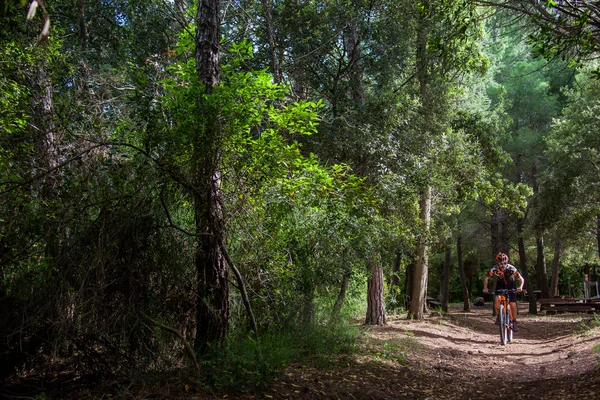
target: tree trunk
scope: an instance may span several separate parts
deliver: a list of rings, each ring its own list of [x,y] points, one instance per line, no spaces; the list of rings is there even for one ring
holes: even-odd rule
[[[491,243],[492,259],[495,263],[495,258],[498,253],[500,249],[499,230],[499,222],[498,211],[494,210],[490,218],[491,234]]]
[[[386,324],[386,320],[384,298],[384,283],[382,267],[376,263],[375,263],[370,267],[372,274],[368,282],[367,312],[365,320],[365,324],[372,325],[382,325]]]
[[[537,255],[536,268],[537,286],[541,292],[542,298],[549,298],[549,291],[547,273],[545,255],[545,250],[543,234],[540,234],[536,239]]]
[[[265,33],[267,36],[267,41],[269,45],[269,52],[271,60],[271,68],[273,77],[275,83],[282,83],[282,78],[278,54],[273,32],[272,20],[271,15],[271,0],[261,0],[263,11],[264,25]]]
[[[186,17],[185,8],[185,1],[187,0],[174,0],[175,9],[175,13],[177,21],[181,26],[183,28],[187,27],[188,22]]]
[[[348,23],[348,27],[344,31],[344,37],[347,56],[350,70],[351,70],[351,92],[352,98],[359,107],[365,104],[365,96],[363,78],[363,71],[361,57],[361,49],[359,37],[358,37],[356,20],[354,19]]]
[[[48,173],[40,180],[37,188],[38,194],[43,203],[50,204],[56,199],[61,182],[59,174],[54,170],[58,164],[60,139],[55,124],[53,102],[53,86],[45,65],[35,66],[31,79],[34,94],[32,108],[34,110],[33,123],[37,138],[36,147],[37,168]],[[44,232],[46,236],[44,240],[46,247],[46,255],[51,258],[58,256],[59,249],[58,234],[58,225],[54,219],[47,217],[44,221]]]
[[[396,255],[393,266],[390,287],[390,295],[392,299],[393,309],[397,308],[401,304],[400,281],[400,270],[402,255],[402,250],[399,248],[396,253]]]
[[[447,245],[445,249],[445,260],[443,266],[441,282],[440,289],[440,300],[442,309],[444,312],[448,312],[449,294],[449,282],[452,268],[451,257],[451,248]]]
[[[500,213],[500,251],[508,255],[510,251],[509,240],[509,218],[507,210],[503,209]]]
[[[423,318],[428,275],[428,254],[427,237],[430,229],[431,207],[431,194],[432,190],[429,185],[422,192],[420,204],[420,218],[422,226],[422,233],[419,239],[417,250],[413,279],[413,284],[411,296],[411,301],[409,309],[408,318],[419,320]]]
[[[526,260],[525,245],[523,236],[524,222],[523,218],[517,218],[518,249],[519,248],[520,269],[523,277],[525,281],[525,287],[527,291],[528,295],[529,303],[529,314],[537,315],[537,300],[534,291],[533,285],[529,276],[527,264]]]
[[[305,282],[306,287],[303,293],[302,316],[302,324],[305,328],[314,324],[315,316],[315,304],[314,300],[315,296],[315,285],[311,282]]]
[[[462,257],[462,234],[459,230],[457,240],[457,260],[460,277],[462,292],[463,296],[464,312],[470,312],[470,298],[465,275],[465,270]]]
[[[558,283],[559,285],[559,275],[560,261],[562,249],[562,243],[559,231],[557,230],[556,234],[555,241],[554,257],[552,265],[552,275],[550,293],[550,297],[559,296]]]
[[[348,265],[346,261],[346,254],[345,250],[342,258],[343,266],[343,275],[340,290],[333,309],[333,319],[337,318],[340,314],[344,303],[348,293],[351,275],[351,269]]]
[[[411,256],[411,260],[409,264],[407,265],[405,277],[405,291],[406,297],[409,301],[404,303],[404,307],[407,309],[409,308],[410,296],[412,295],[412,291],[414,276],[414,267],[415,263],[414,260],[414,256]]]
[[[335,318],[340,314],[349,290],[350,278],[350,273],[346,272],[343,277],[343,278],[339,293],[335,303],[333,313]]]
[[[85,17],[85,12],[86,0],[78,0],[77,13],[77,17],[78,33],[80,40],[81,46],[81,50],[85,52],[87,49],[87,45],[88,35],[86,22]]]
[[[599,260],[600,258],[600,214],[598,214],[597,217],[597,230],[596,234],[597,244],[597,249]]]
[[[217,110],[211,109],[211,104],[203,104],[200,99],[199,109],[205,112],[206,123],[200,131],[196,132],[194,151],[194,160],[196,164],[196,178],[194,196],[195,221],[197,236],[197,246],[195,259],[197,286],[197,310],[195,351],[206,352],[208,347],[220,347],[227,338],[230,311],[229,300],[228,272],[220,244],[224,242],[224,223],[219,162],[221,146],[221,135],[217,123]],[[210,94],[219,82],[219,45],[220,37],[219,22],[219,0],[199,0],[196,18],[196,70],[199,78],[205,85],[206,94]]]
[[[409,319],[422,319],[426,305],[425,297],[426,293],[428,274],[428,249],[427,242],[430,230],[432,189],[429,184],[422,188],[420,203],[420,216],[421,230],[418,241],[413,278],[413,285],[411,295],[411,299],[408,316]],[[426,140],[430,128],[428,123],[430,114],[426,107],[428,103],[428,93],[429,75],[428,68],[429,60],[427,47],[428,39],[428,29],[426,17],[422,16],[419,22],[419,26],[417,31],[416,52],[416,71],[419,82],[419,94],[421,102],[421,109],[420,111],[422,115],[424,140]]]
[[[251,324],[251,327],[256,336],[258,336],[258,330],[255,317],[251,307],[250,300],[247,294],[246,286],[241,274],[233,262],[222,242],[220,246],[223,256],[229,265],[235,276],[237,281],[239,290]]]
[[[198,0],[198,8],[196,16],[196,30],[195,47],[196,70],[199,78],[205,85],[205,90],[208,94],[212,93],[214,87],[218,85],[219,81],[219,67],[220,53],[219,49],[220,39],[220,0]]]

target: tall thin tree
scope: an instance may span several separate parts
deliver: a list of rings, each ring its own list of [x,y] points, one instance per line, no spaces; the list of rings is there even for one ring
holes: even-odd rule
[[[221,189],[221,173],[219,163],[221,154],[222,134],[218,124],[218,111],[207,99],[219,82],[220,4],[219,0],[198,0],[198,8],[196,16],[196,30],[195,45],[196,71],[200,82],[204,84],[205,95],[200,95],[198,109],[204,114],[199,118],[203,123],[195,133],[194,156],[195,187],[193,195],[197,238],[195,259],[197,286],[197,313],[195,350],[206,351],[210,345],[221,345],[227,337],[230,312],[228,278],[228,272],[221,246],[224,241],[224,227],[223,204]]]

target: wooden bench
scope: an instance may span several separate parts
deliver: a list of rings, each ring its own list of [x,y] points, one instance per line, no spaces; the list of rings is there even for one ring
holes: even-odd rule
[[[439,308],[442,306],[441,302],[440,302],[435,299],[431,297],[426,297],[426,301],[429,307],[435,308]]]
[[[600,298],[578,300],[571,298],[554,298],[552,299],[541,299],[537,301],[540,303],[540,312],[544,311],[548,314],[553,314],[569,312],[570,313],[593,313],[600,312]]]

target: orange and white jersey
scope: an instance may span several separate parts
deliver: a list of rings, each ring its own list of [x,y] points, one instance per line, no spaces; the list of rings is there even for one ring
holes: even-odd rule
[[[518,271],[512,264],[507,264],[503,271],[500,269],[499,265],[495,265],[488,273],[488,277],[497,277],[497,288],[516,288],[515,282],[521,277]]]

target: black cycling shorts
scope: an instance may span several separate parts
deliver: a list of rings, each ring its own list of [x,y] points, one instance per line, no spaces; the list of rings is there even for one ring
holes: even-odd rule
[[[517,301],[517,297],[515,292],[511,291],[507,293],[507,295],[509,302],[515,302]],[[503,294],[499,291],[497,290],[496,289],[495,294],[498,295]]]

